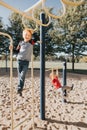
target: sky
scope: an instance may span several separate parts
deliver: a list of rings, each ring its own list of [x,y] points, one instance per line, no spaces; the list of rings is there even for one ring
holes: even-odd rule
[[[14,8],[21,10],[19,11],[23,11],[32,6],[40,0],[1,0],[14,7],[16,7]],[[4,18],[2,19],[4,23],[4,24],[8,24],[8,18],[10,15],[12,11],[0,5],[0,17]],[[63,8],[62,7],[60,0],[46,0],[45,4],[47,8],[48,7],[53,7],[55,13],[56,11],[57,13],[57,9]]]

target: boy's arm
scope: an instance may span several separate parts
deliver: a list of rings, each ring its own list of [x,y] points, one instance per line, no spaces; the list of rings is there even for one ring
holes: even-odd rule
[[[19,53],[21,46],[22,42],[18,42],[20,43],[15,47],[14,51],[15,53]]]
[[[20,44],[18,44],[18,46],[16,48],[12,45],[9,46],[9,50],[13,50],[14,53],[19,53],[20,48]]]
[[[20,50],[20,46],[19,44],[16,48],[17,52],[18,51]]]

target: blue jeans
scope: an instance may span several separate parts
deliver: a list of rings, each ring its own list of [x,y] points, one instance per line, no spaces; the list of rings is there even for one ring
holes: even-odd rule
[[[18,91],[20,89],[22,92],[24,84],[25,80],[26,73],[28,69],[29,63],[29,61],[25,61],[20,60],[16,61],[18,62],[18,68],[17,66],[18,74]]]

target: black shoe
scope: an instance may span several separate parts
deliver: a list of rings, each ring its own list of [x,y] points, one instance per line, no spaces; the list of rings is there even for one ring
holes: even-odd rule
[[[72,84],[71,90],[73,90],[74,84]]]
[[[63,103],[67,103],[67,100],[65,99],[62,100]]]
[[[66,98],[67,94],[66,90],[65,89],[63,92],[63,96],[65,96]]]
[[[18,89],[17,93],[21,96],[22,96],[22,90],[20,89]]]

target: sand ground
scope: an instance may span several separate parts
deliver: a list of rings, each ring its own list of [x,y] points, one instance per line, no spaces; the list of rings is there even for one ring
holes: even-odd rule
[[[74,84],[74,88],[68,95],[67,99],[67,103],[63,103],[62,100],[62,95],[55,89],[51,87],[51,82],[49,78],[49,74],[50,73],[46,72],[45,77],[45,116],[46,120],[41,120],[40,117],[40,77],[39,70],[35,70],[34,73],[34,78],[33,82],[34,90],[34,95],[33,97],[32,80],[30,74],[30,70],[27,74],[24,88],[23,92],[23,96],[21,97],[16,93],[17,81],[17,74],[16,70],[14,71],[13,76],[12,82],[13,92],[13,109],[12,108],[11,103],[11,94],[10,83],[9,70],[6,74],[5,70],[0,70],[0,130],[11,130],[12,122],[15,130],[33,130],[33,122],[34,124],[34,130],[87,130],[87,75],[68,74],[67,77],[67,85],[72,85],[72,83]],[[60,73],[60,80],[62,84],[62,76]],[[13,119],[12,121],[11,115],[12,117],[11,109],[12,111],[13,110]],[[32,96],[34,99],[34,105],[33,103]],[[33,110],[34,107],[34,112]]]

